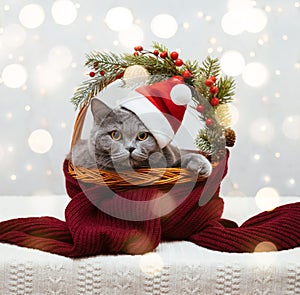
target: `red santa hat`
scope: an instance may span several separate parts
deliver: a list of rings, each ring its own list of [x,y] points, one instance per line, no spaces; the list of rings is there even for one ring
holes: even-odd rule
[[[167,80],[160,81],[150,85],[145,85],[137,88],[131,92],[124,98],[119,101],[119,105],[135,113],[145,125],[156,139],[161,148],[165,147],[174,137],[180,126],[184,117],[188,104],[192,97],[191,89],[184,82],[182,77],[175,76]]]

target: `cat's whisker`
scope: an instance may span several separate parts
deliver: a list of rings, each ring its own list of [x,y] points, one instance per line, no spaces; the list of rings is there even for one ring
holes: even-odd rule
[[[109,158],[101,158],[103,159],[99,159],[96,164],[98,165],[96,166],[100,169],[105,169],[110,166],[112,166],[112,160]]]
[[[112,156],[113,161],[114,160],[121,160],[128,159],[130,154],[127,152],[122,152],[114,154]]]
[[[147,159],[148,159],[148,154],[136,152],[132,154],[132,157],[134,160],[143,161]]]

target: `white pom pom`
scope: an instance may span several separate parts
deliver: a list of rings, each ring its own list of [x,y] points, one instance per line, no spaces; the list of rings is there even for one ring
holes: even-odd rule
[[[173,87],[170,93],[171,100],[177,105],[186,105],[190,102],[192,98],[192,94],[190,88],[184,84],[178,84]]]

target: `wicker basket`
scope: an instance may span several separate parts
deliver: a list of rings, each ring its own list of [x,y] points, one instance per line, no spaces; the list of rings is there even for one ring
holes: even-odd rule
[[[70,160],[68,163],[68,172],[73,178],[86,183],[91,183],[109,186],[113,191],[122,191],[138,187],[154,187],[162,189],[166,189],[171,187],[176,184],[183,184],[192,181],[193,183],[205,181],[207,177],[201,175],[195,180],[195,174],[187,169],[181,168],[143,168],[134,171],[117,173],[112,171],[98,169],[96,168],[90,169],[82,167],[75,167]],[[89,104],[87,104],[82,107],[77,116],[74,127],[71,145],[71,149],[81,137],[83,126]],[[217,163],[213,163],[213,167],[217,167]]]

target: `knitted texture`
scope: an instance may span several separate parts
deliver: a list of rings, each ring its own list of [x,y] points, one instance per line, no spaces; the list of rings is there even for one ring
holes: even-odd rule
[[[175,242],[161,242],[155,251],[144,255],[100,255],[78,259],[70,259],[66,257],[26,248],[0,243],[0,294],[7,295],[27,294],[38,295],[93,295],[97,294],[106,295],[116,294],[129,295],[137,294],[150,295],[172,295],[176,294],[193,295],[222,295],[226,294],[239,295],[244,294],[269,295],[300,295],[300,248],[277,252],[265,253],[231,253],[211,251],[186,241],[177,241]],[[241,206],[249,203],[246,199],[237,197],[241,202]],[[8,196],[5,201],[10,202]]]
[[[167,214],[161,217],[150,215],[153,210],[150,200],[158,201],[156,205],[161,207],[163,203],[159,201],[164,192],[154,188],[141,188],[116,194],[99,185],[81,185],[67,173],[67,160],[64,164],[67,191],[71,199],[65,211],[66,222],[50,217],[22,218],[5,221],[0,223],[0,241],[37,249],[70,257],[80,257],[100,254],[117,253],[140,254],[148,252],[156,248],[161,240],[187,240],[204,247],[215,250],[229,252],[253,252],[256,246],[262,242],[273,243],[277,250],[288,249],[300,246],[300,203],[289,204],[277,208],[270,212],[264,212],[251,218],[238,228],[234,222],[221,219],[223,208],[223,201],[219,196],[220,182],[227,172],[228,155],[214,170],[207,190],[206,182],[198,183],[191,192],[186,193],[186,185],[178,185],[170,191],[172,203],[175,208]],[[104,212],[115,212],[119,217],[126,213],[136,220],[128,220],[113,216]],[[203,205],[199,207],[199,198],[207,198],[207,194],[210,194],[210,200]],[[140,207],[141,203],[145,202],[146,206]],[[163,205],[168,207],[169,203]],[[141,215],[145,219],[140,219]]]

